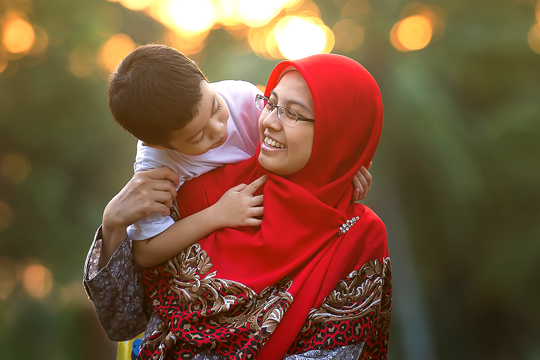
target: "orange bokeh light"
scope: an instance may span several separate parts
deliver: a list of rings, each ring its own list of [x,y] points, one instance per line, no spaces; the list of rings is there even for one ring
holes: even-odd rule
[[[10,180],[15,183],[20,183],[26,179],[30,172],[31,165],[30,161],[23,153],[13,152],[9,153],[3,157],[0,163],[0,175]]]
[[[531,27],[530,31],[529,31],[527,40],[530,47],[533,51],[539,54],[540,54],[540,24],[538,23]]]
[[[26,267],[23,272],[23,277],[22,281],[24,289],[31,297],[38,298],[42,298],[49,294],[52,288],[53,284],[53,278],[51,272],[45,267],[39,264],[31,264]]]
[[[4,27],[2,41],[7,51],[16,54],[27,52],[33,45],[35,38],[34,28],[25,20],[17,15],[11,15]]]
[[[350,52],[358,48],[362,43],[364,39],[364,31],[362,27],[355,21],[351,19],[342,19],[335,24],[332,30],[335,36],[335,45],[336,49],[342,51],[346,52]]]
[[[133,50],[135,49],[135,45],[132,39],[128,36],[124,34],[118,34],[113,36],[108,40],[105,43],[102,47],[100,53],[100,59],[103,66],[109,71],[114,71],[121,60]]]
[[[394,25],[391,32],[390,39],[393,46],[400,51],[410,51],[423,49],[428,45],[431,40],[433,32],[430,20],[422,15],[415,15],[406,18]]]

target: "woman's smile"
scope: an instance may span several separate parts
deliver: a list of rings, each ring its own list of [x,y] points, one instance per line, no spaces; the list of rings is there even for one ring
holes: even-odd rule
[[[278,141],[267,136],[266,135],[263,141],[263,148],[265,149],[269,148],[269,150],[278,150],[285,149],[287,146],[284,144]]]

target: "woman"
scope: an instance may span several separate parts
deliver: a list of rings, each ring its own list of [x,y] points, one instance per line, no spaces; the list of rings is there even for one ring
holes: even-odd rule
[[[362,205],[348,203],[353,191],[350,181],[361,166],[369,164],[378,144],[382,123],[382,106],[378,87],[369,73],[357,63],[345,57],[325,54],[278,64],[270,76],[265,95],[258,103],[265,108],[259,121],[262,141],[255,156],[241,163],[216,170],[184,185],[178,196],[180,216],[186,216],[216,202],[227,189],[241,182],[250,182],[265,174],[269,177],[264,187],[265,211],[261,228],[223,229],[212,234],[161,266],[144,271],[143,282],[152,300],[153,310],[164,321],[145,344],[141,352],[141,358],[179,357],[196,358],[202,354],[214,358],[238,358],[279,359],[288,356],[292,358],[342,358],[346,354],[356,358],[386,358],[391,302],[391,277],[384,225],[371,210]]]

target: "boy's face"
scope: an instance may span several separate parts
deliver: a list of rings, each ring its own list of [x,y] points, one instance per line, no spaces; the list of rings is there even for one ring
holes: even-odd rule
[[[200,85],[202,94],[202,98],[198,107],[198,113],[187,126],[172,133],[171,139],[168,147],[186,155],[200,155],[205,153],[209,150],[220,146],[224,144],[228,136],[227,127],[227,121],[229,117],[229,113],[228,108],[224,100],[213,89],[207,82],[203,80]],[[152,146],[158,148],[163,148],[159,146]],[[148,146],[153,145],[144,144]]]

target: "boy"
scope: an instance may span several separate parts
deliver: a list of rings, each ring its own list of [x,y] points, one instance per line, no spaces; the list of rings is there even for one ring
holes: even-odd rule
[[[252,156],[260,139],[257,121],[261,113],[254,105],[255,96],[262,93],[254,85],[247,82],[228,80],[210,84],[195,63],[176,50],[163,45],[149,44],[136,49],[126,56],[112,75],[109,84],[109,106],[116,121],[126,130],[139,139],[134,170],[138,172],[165,165],[178,173],[181,187],[184,182],[225,164],[239,162]],[[267,178],[262,177],[249,185],[240,185],[230,190],[215,204],[207,209],[176,222],[170,216],[154,213],[128,228],[128,235],[133,240],[133,251],[135,260],[140,266],[147,267],[156,265],[181,252],[188,246],[216,230],[224,227],[257,226],[261,224],[262,206],[262,195],[252,196]],[[358,189],[361,182],[357,178],[353,182]],[[360,194],[357,188],[355,199]]]
[[[210,84],[195,63],[176,50],[163,45],[149,44],[136,49],[126,56],[112,75],[109,84],[109,106],[116,121],[126,130],[139,139],[134,170],[138,172],[165,165],[178,173],[181,187],[184,182],[225,164],[239,162],[253,155],[260,137],[256,121],[261,113],[254,105],[255,95],[261,93],[254,85],[241,81],[226,81]],[[201,238],[220,228],[260,225],[261,220],[254,218],[262,214],[262,195],[252,197],[253,193],[266,180],[262,178],[245,189],[237,187],[226,193],[219,202],[207,209],[175,223],[171,217],[155,213],[129,227],[128,234],[133,241],[134,257],[138,264],[146,267],[156,265],[170,258]]]

